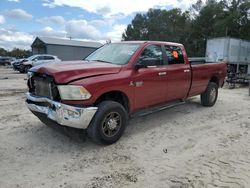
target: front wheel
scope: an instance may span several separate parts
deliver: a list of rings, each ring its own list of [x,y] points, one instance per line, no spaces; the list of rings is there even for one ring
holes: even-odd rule
[[[24,65],[20,65],[19,72],[21,73],[25,73],[25,66]]]
[[[218,92],[218,85],[216,83],[212,82],[210,82],[207,87],[205,91],[201,95],[201,103],[203,106],[207,106],[210,107],[214,105],[217,100]]]
[[[24,69],[24,73],[28,73],[28,72],[31,67],[32,66],[25,66]]]
[[[127,113],[123,106],[120,103],[112,101],[103,101],[98,105],[98,109],[89,126],[87,130],[87,133],[90,138],[94,141],[98,143],[107,144],[111,144],[116,142],[122,135],[125,129],[127,122]]]

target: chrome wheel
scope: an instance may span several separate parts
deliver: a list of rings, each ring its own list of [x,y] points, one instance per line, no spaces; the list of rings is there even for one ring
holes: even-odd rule
[[[87,129],[87,133],[90,138],[94,141],[98,143],[105,144],[112,144],[119,140],[123,133],[126,127],[128,116],[127,112],[121,104],[117,102],[113,101],[103,101],[98,105],[98,109],[90,124]]]
[[[201,94],[201,102],[203,106],[205,106],[210,107],[214,105],[217,99],[218,93],[218,86],[216,83],[212,82],[209,82],[207,87],[205,91]]]
[[[104,119],[102,125],[102,130],[104,135],[108,137],[112,137],[116,135],[119,131],[121,126],[122,121],[121,119],[121,115],[119,113],[115,112],[110,112]]]
[[[209,100],[212,104],[215,100],[217,95],[217,91],[216,88],[212,88],[210,92],[209,99]]]

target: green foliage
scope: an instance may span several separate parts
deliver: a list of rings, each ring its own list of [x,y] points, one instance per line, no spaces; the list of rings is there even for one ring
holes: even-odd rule
[[[226,36],[250,40],[250,4],[249,0],[223,0],[219,1],[213,0],[207,0],[204,5],[201,0],[199,0],[190,7],[189,11],[183,12],[179,9],[165,10],[155,9],[151,9],[145,14],[137,14],[122,35],[123,40],[156,40],[169,41],[183,43],[186,47],[187,51],[190,56],[204,56],[205,54],[206,41],[208,38],[219,37],[224,37]]]
[[[19,58],[25,58],[30,56],[31,55],[31,51],[27,50],[19,49],[20,48],[15,48],[10,51],[5,50],[4,48],[0,48],[0,56],[7,56]]]
[[[8,51],[3,48],[0,48],[0,56],[7,56],[8,52]]]

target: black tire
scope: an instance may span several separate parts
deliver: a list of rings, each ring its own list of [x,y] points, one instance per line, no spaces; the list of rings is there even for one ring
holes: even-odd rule
[[[19,69],[19,73],[25,73],[25,68],[22,64]]]
[[[201,95],[201,104],[204,106],[210,107],[214,105],[216,103],[218,95],[218,86],[217,84],[213,82],[209,82],[207,87],[205,91]]]
[[[123,133],[125,129],[127,123],[128,117],[127,113],[123,106],[120,103],[112,101],[103,101],[98,105],[98,109],[91,122],[87,129],[87,133],[88,135],[94,142],[102,144],[112,144],[119,140]]]
[[[31,67],[32,66],[25,66],[24,69],[24,73],[27,73],[28,71]]]

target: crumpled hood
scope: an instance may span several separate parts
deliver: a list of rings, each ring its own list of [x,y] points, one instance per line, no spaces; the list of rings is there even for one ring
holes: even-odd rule
[[[122,66],[108,63],[97,62],[79,61],[63,61],[65,62],[51,63],[46,65],[36,66],[29,70],[32,72],[36,72],[40,74],[44,74],[49,75],[54,77],[56,83],[61,84],[68,83],[74,80],[83,78],[101,75],[118,73],[121,69]]]

